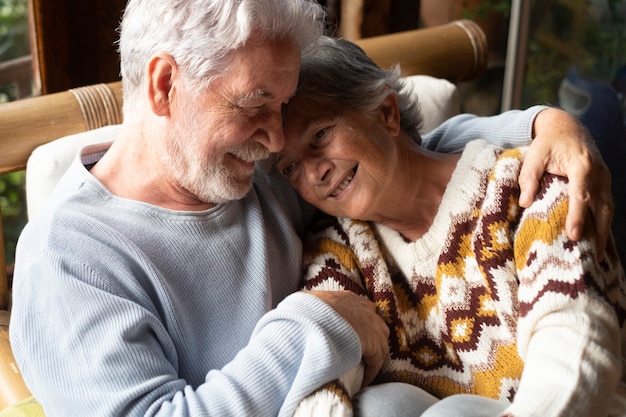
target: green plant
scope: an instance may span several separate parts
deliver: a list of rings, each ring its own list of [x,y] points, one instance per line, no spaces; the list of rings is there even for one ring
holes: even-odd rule
[[[3,216],[3,225],[5,240],[5,254],[8,263],[13,263],[16,241],[26,221],[25,193],[24,188],[24,172],[22,171],[0,176],[0,206]],[[0,61],[5,61],[24,56],[29,54],[28,13],[26,0],[0,0]],[[0,102],[9,101],[15,99],[14,85],[8,85],[0,87]]]
[[[5,61],[24,56],[29,54],[30,48],[29,44],[28,21],[28,10],[26,0],[0,0],[0,61]],[[0,102],[12,101],[15,97],[14,85],[10,84],[0,86]]]
[[[511,10],[511,0],[482,0],[473,7],[464,9],[463,16],[464,18],[472,20],[479,20],[487,18],[491,13],[495,13],[507,18],[509,17]]]
[[[527,55],[524,96],[522,105],[527,106],[538,103],[554,104],[557,98],[559,86],[569,70],[575,67],[583,75],[601,81],[610,82],[618,67],[626,63],[626,0],[608,0],[606,12],[599,14],[588,0],[550,0],[540,2],[534,1]]]
[[[5,241],[5,256],[9,264],[14,261],[15,253],[15,248],[18,237],[27,221],[25,201],[24,176],[24,171],[20,171],[0,176],[0,208],[2,211],[3,225]]]
[[[3,61],[23,56],[29,54],[28,14],[28,10],[26,0],[0,0],[0,55]]]

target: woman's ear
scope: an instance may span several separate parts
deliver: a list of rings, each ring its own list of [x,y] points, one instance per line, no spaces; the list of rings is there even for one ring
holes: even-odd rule
[[[393,135],[397,135],[400,130],[400,116],[397,93],[389,90],[386,96],[379,107],[380,112],[385,124]]]
[[[148,72],[147,76],[148,82],[148,96],[153,113],[159,116],[166,116],[170,115],[171,95],[173,91],[173,82],[178,68],[176,62],[172,56],[168,54],[157,54],[151,58],[148,67]]]

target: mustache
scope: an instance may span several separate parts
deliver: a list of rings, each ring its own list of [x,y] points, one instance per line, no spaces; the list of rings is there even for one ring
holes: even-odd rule
[[[270,155],[270,151],[266,147],[259,143],[251,140],[245,142],[235,146],[229,152],[238,158],[243,160],[247,162],[250,162],[267,159]]]

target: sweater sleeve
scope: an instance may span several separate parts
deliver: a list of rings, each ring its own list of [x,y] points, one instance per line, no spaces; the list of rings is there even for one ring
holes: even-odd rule
[[[368,296],[364,284],[359,262],[339,218],[320,212],[312,224],[304,244],[304,252],[303,256],[305,288],[309,290],[332,291],[348,290],[363,296]],[[344,219],[355,224],[365,224],[359,221]]]
[[[504,414],[518,417],[527,416],[606,416],[619,380],[621,369],[620,339],[623,339],[624,307],[625,294],[623,273],[616,258],[612,254],[602,266],[596,262],[594,242],[589,226],[584,237],[578,242],[570,241],[565,234],[565,220],[567,212],[567,184],[563,179],[553,176],[546,176],[537,200],[523,214],[515,235],[515,261],[519,282],[518,299],[519,303],[518,346],[520,356],[525,362],[522,378],[514,401]]]
[[[533,106],[526,110],[511,110],[495,116],[481,117],[469,114],[462,114],[449,119],[422,138],[422,146],[429,150],[448,153],[461,151],[467,142],[476,139],[483,139],[492,144],[508,148],[528,145],[532,138],[532,125],[538,113],[548,107],[544,106]]]
[[[42,404],[48,417],[78,415],[101,416],[264,416],[268,415],[291,416],[299,399],[326,381],[332,380],[360,363],[361,349],[357,336],[347,322],[317,297],[301,293],[292,294],[261,318],[244,348],[222,368],[209,371],[204,382],[194,387],[179,376],[178,348],[169,335],[172,323],[163,323],[159,311],[150,308],[147,296],[134,287],[127,288],[136,295],[121,294],[119,290],[90,284],[97,273],[81,264],[58,260],[47,253],[19,271],[18,297],[29,296],[29,303],[17,300],[11,330],[11,338],[17,358],[33,394]],[[219,335],[215,335],[215,343],[221,343]]]
[[[348,290],[363,296],[367,296],[357,256],[352,249],[341,219],[318,212],[306,236],[303,255],[304,279],[304,286],[305,290],[326,291],[335,291]],[[351,417],[353,413],[352,397],[361,387],[363,379],[363,365],[359,364],[339,378],[324,385],[303,399],[298,405],[294,417],[325,416],[330,415],[338,417]],[[350,222],[361,222],[343,219]]]

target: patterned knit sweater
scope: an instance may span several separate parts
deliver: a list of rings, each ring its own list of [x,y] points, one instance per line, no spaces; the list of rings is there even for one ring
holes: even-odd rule
[[[597,263],[590,229],[579,242],[569,241],[564,230],[567,207],[567,183],[560,177],[546,174],[535,202],[527,210],[519,207],[518,176],[524,149],[503,150],[476,140],[467,146],[446,189],[433,224],[423,238],[409,243],[398,233],[381,225],[347,219],[326,217],[320,220],[310,236],[305,255],[306,288],[313,290],[348,289],[373,299],[390,329],[390,355],[377,378],[377,382],[400,381],[414,384],[441,398],[458,393],[471,393],[511,402],[505,413],[515,416],[598,416],[623,415],[620,377],[625,338],[626,298],[624,274],[611,244],[605,262]],[[303,401],[296,415],[309,415],[322,408],[333,409],[334,415],[351,415],[350,395],[359,387],[360,379],[352,377],[329,384]]]

